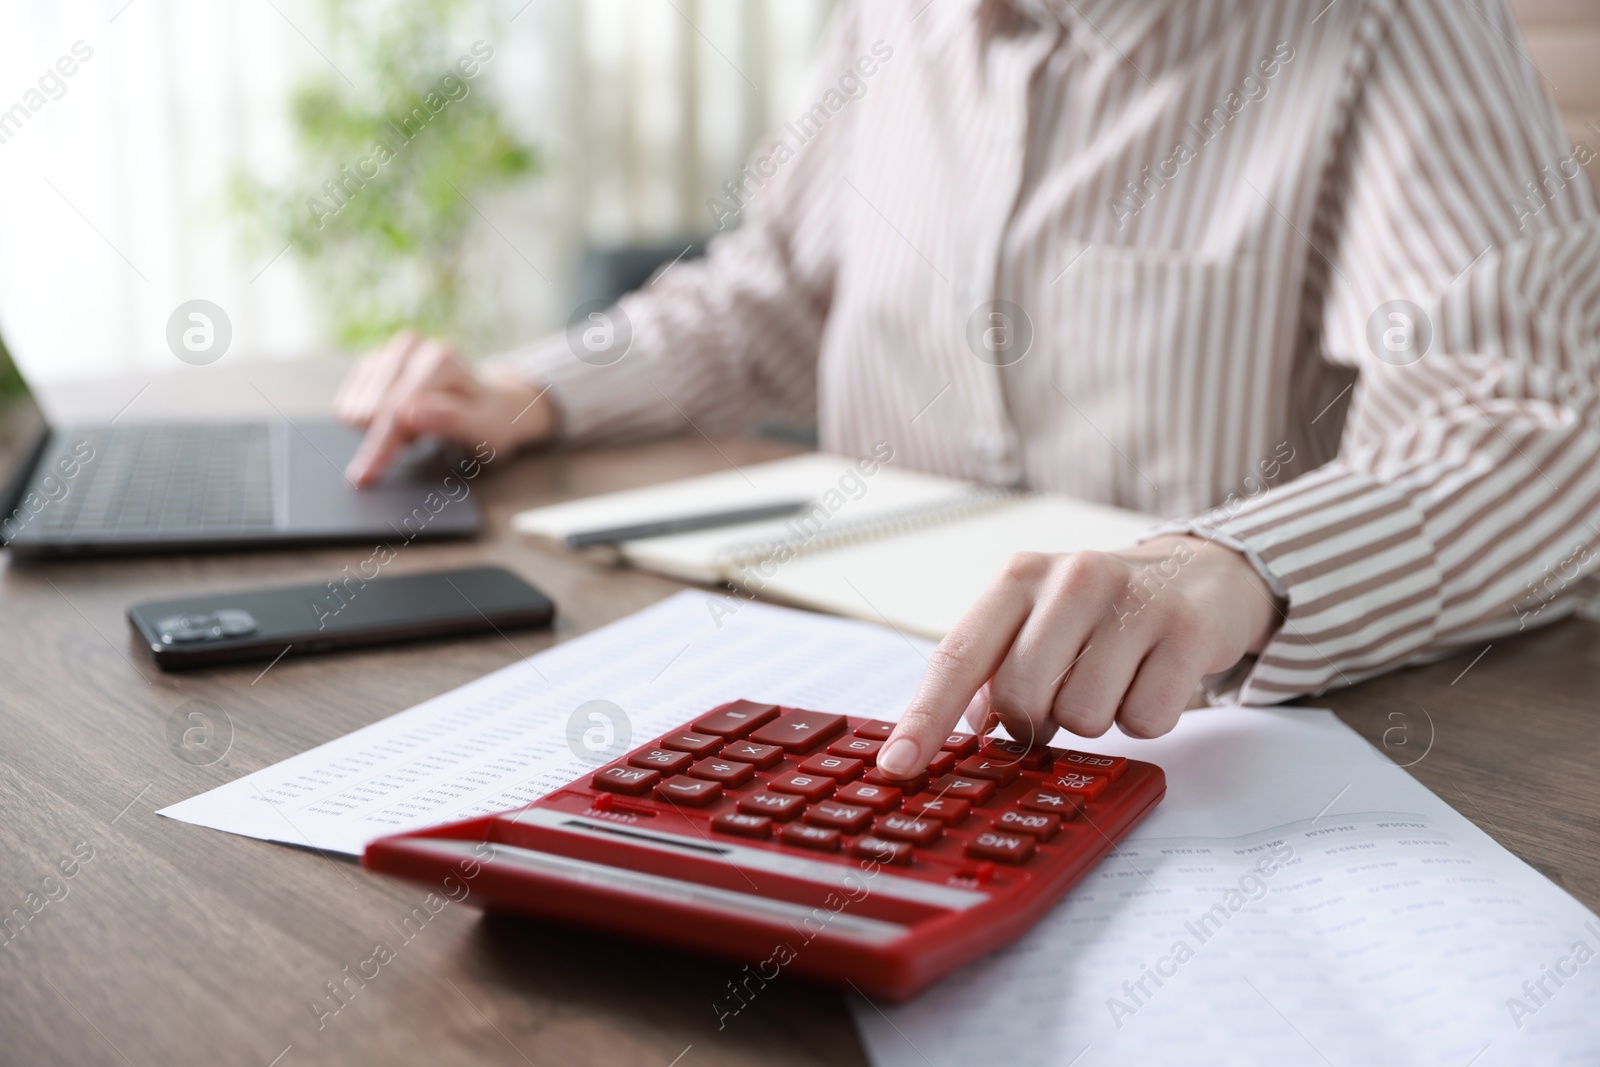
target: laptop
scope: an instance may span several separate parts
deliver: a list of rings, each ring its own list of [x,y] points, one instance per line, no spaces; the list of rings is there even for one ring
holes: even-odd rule
[[[0,542],[16,559],[298,546],[381,540],[396,547],[404,542],[468,537],[480,531],[483,521],[470,486],[483,465],[451,446],[421,443],[409,450],[378,485],[357,490],[342,475],[362,433],[332,421],[114,423],[88,426],[50,426],[0,345],[0,456],[16,457],[15,472],[0,498]]]

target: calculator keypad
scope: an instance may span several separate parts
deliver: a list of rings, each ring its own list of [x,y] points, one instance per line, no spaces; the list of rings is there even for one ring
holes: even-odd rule
[[[793,710],[787,710],[750,735],[750,739],[761,743],[780,746],[788,753],[804,753],[845,730],[847,723],[845,716]]]
[[[773,705],[756,704],[748,701],[737,701],[717,709],[695,721],[692,728],[698,734],[713,734],[728,739],[742,738],[758,727],[777,718],[779,710]]]
[[[629,766],[654,770],[666,774],[681,773],[694,759],[690,753],[659,748],[651,748],[634,752],[628,759]]]
[[[697,807],[703,807],[712,803],[720,797],[722,790],[721,783],[678,775],[660,782],[656,787],[656,793],[659,798],[673,803]]]
[[[638,817],[671,811],[703,821],[703,839],[740,838],[757,847],[840,854],[833,862],[876,861],[971,885],[985,885],[1093,836],[1087,811],[1100,803],[1128,767],[1127,759],[956,733],[946,739],[925,773],[908,780],[888,778],[874,764],[894,724],[739,700],[706,713],[688,725],[644,745],[586,779],[600,809],[609,805]]]

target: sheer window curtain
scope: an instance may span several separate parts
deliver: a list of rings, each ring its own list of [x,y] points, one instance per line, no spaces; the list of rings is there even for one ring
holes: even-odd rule
[[[276,179],[294,166],[285,100],[300,76],[330,63],[316,0],[9,0],[0,11],[0,274],[0,327],[18,362],[35,381],[59,382],[118,374],[153,374],[179,365],[164,341],[167,317],[183,301],[206,298],[224,309],[234,329],[227,360],[286,357],[331,350],[328,332],[292,253],[249,247],[226,209],[226,181],[237,166]],[[568,311],[567,280],[584,247],[706,233],[714,227],[705,201],[736,175],[750,146],[786,116],[833,1],[823,0],[485,0],[475,15],[496,51],[485,83],[546,160],[544,174],[476,202],[486,218],[471,241],[474,307],[507,345],[561,325]]]

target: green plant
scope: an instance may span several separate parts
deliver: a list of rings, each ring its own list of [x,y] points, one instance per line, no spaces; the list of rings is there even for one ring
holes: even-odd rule
[[[0,340],[0,400],[26,392],[26,386],[11,357],[3,342]]]
[[[338,343],[363,349],[405,326],[471,343],[484,337],[481,319],[463,305],[463,268],[469,227],[478,217],[479,192],[540,170],[538,151],[510,130],[485,82],[496,57],[492,45],[471,35],[472,16],[481,5],[465,0],[323,0],[331,59],[325,70],[295,86],[289,106],[296,160],[293,180],[271,187],[248,173],[237,173],[230,184],[231,207],[254,227],[260,248],[281,249],[286,242],[305,267]]]

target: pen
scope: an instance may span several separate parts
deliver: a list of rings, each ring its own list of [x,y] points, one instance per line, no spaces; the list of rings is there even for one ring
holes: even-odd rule
[[[571,550],[601,545],[613,545],[626,541],[708,529],[782,517],[796,513],[810,506],[809,498],[774,503],[751,508],[714,512],[652,521],[629,525],[573,532],[562,537],[563,544]]]

